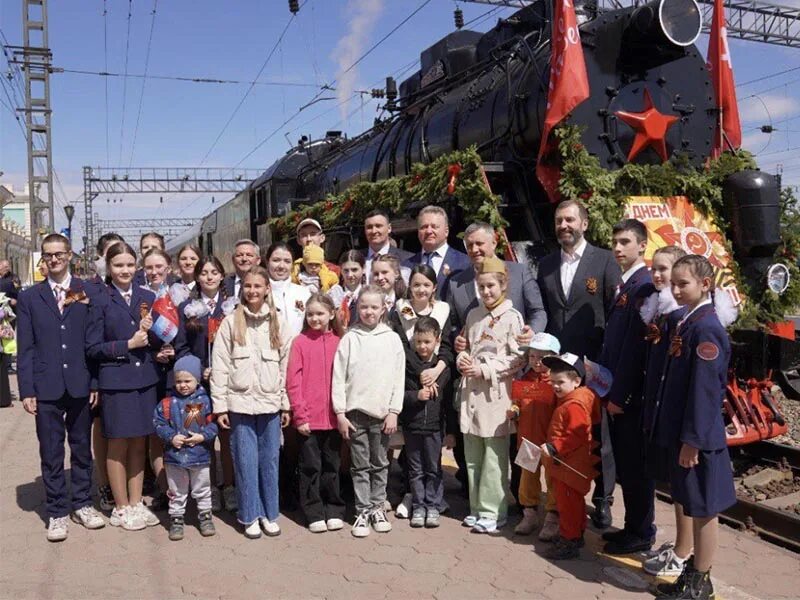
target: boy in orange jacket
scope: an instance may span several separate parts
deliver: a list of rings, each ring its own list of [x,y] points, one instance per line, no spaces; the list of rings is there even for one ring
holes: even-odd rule
[[[546,442],[546,434],[557,402],[550,381],[550,369],[542,363],[543,357],[559,355],[561,342],[554,336],[546,333],[536,333],[528,345],[519,349],[527,349],[529,370],[512,384],[512,406],[509,412],[509,418],[516,421],[518,449],[524,439],[538,446]],[[538,511],[542,491],[540,466],[534,473],[523,468],[519,486],[519,501],[523,509],[523,517],[513,532],[519,535],[529,535],[539,526]],[[545,471],[545,478],[547,489],[545,504],[546,515],[538,538],[543,541],[552,541],[558,534],[559,529],[555,498],[549,476]]]
[[[599,421],[599,399],[593,391],[582,385],[586,372],[582,358],[569,353],[543,358],[543,363],[550,368],[550,379],[557,401],[547,433],[547,441],[541,445],[545,467],[552,480],[559,517],[559,537],[556,545],[546,552],[545,557],[555,560],[575,558],[584,543],[583,536],[586,526],[585,498],[597,473],[594,467],[597,459],[592,453],[592,423]]]

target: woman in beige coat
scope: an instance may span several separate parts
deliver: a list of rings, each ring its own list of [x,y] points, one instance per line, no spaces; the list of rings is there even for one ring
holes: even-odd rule
[[[469,312],[466,321],[466,329],[469,351],[459,353],[456,364],[463,377],[460,390],[460,425],[464,438],[464,447],[469,487],[470,513],[463,522],[477,533],[493,533],[506,523],[509,473],[509,444],[510,424],[507,418],[507,411],[511,405],[510,395],[512,377],[524,364],[524,353],[520,351],[516,338],[523,329],[523,317],[505,297],[508,283],[507,269],[503,261],[495,257],[488,257],[479,266],[476,281],[482,304]]]
[[[234,463],[238,504],[237,520],[245,526],[245,535],[249,538],[259,538],[262,530],[269,536],[280,535],[278,479],[281,427],[288,425],[290,407],[286,390],[286,369],[290,345],[288,336],[282,336],[276,309],[271,296],[267,271],[256,265],[245,276],[242,283],[242,303],[221,324],[214,343],[211,382],[214,412],[219,415],[218,422],[222,428],[232,428],[231,445]]]

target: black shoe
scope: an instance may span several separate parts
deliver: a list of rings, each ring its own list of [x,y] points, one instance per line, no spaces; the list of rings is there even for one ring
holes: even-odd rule
[[[622,539],[627,536],[627,532],[623,529],[615,531],[610,531],[602,533],[602,539],[607,542],[614,541],[618,541]]]
[[[653,544],[653,538],[642,538],[627,533],[626,535],[616,540],[607,542],[604,547],[604,553],[614,555],[622,555],[651,550]]]
[[[692,556],[686,562],[682,573],[674,583],[666,583],[658,584],[655,589],[655,595],[662,600],[713,600],[715,596],[710,576],[710,572],[702,572],[695,570]]]
[[[169,539],[173,541],[178,541],[184,538],[184,516],[172,516],[170,518]]]
[[[612,523],[612,517],[610,507],[610,503],[607,501],[601,501],[595,504],[595,510],[591,516],[591,520],[595,527],[599,529],[606,529],[610,527]]]
[[[199,524],[199,531],[203,537],[207,537],[214,536],[216,533],[211,510],[199,512],[198,516]]]
[[[568,540],[560,539],[544,553],[545,558],[552,560],[564,560],[577,558],[579,555],[582,540]]]
[[[169,500],[166,493],[161,492],[154,496],[149,506],[150,510],[156,512],[164,511],[168,508],[169,504]]]

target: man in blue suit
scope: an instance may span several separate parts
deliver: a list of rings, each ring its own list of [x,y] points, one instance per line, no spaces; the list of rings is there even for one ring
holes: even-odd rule
[[[450,278],[457,273],[472,268],[471,262],[466,254],[448,246],[449,225],[447,213],[440,206],[430,205],[423,208],[417,216],[418,236],[422,250],[403,262],[403,266],[410,268],[420,264],[431,266],[437,275],[437,299],[443,300],[447,298],[447,288]]]
[[[258,265],[261,259],[259,246],[251,240],[247,239],[240,239],[235,244],[232,259],[235,272],[225,276],[223,283],[227,297],[238,297],[241,290],[241,285],[244,275],[254,266]]]
[[[647,351],[646,326],[640,315],[640,309],[645,299],[656,292],[650,273],[643,259],[647,243],[647,230],[643,223],[634,219],[625,219],[614,226],[612,246],[614,256],[622,271],[622,282],[617,291],[615,301],[608,315],[602,350],[598,361],[613,374],[613,383],[606,398],[610,432],[617,480],[622,488],[625,511],[624,528],[617,532],[604,532],[603,537],[607,542],[603,551],[609,554],[627,554],[650,550],[655,538],[654,511],[655,482],[646,475],[644,456],[645,435],[642,428],[643,390]]]
[[[43,239],[41,251],[48,268],[48,279],[20,293],[18,305],[19,388],[25,410],[35,416],[41,463],[49,519],[47,537],[51,541],[61,541],[67,538],[70,511],[74,521],[90,529],[102,528],[106,522],[93,507],[90,493],[92,471],[90,406],[97,402],[97,392],[92,390],[92,379],[85,355],[89,300],[82,281],[70,275],[69,266],[72,255],[69,240],[60,234],[50,234]],[[68,496],[64,468],[64,443],[65,433],[70,444],[71,478],[71,502]]]

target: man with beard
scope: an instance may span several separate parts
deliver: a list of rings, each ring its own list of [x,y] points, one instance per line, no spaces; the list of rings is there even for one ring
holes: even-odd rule
[[[558,205],[555,212],[555,230],[561,249],[540,260],[537,278],[548,317],[546,331],[559,339],[563,351],[596,361],[602,347],[606,316],[615,301],[615,293],[621,282],[621,271],[611,252],[589,244],[584,236],[589,224],[588,210],[577,200],[565,200]],[[609,436],[603,434],[607,429],[607,415],[604,411],[602,427],[596,428],[594,436],[601,441],[602,470],[596,480],[592,500],[596,509],[591,519],[598,528],[608,528],[611,523],[610,502],[614,485],[614,468]]]

